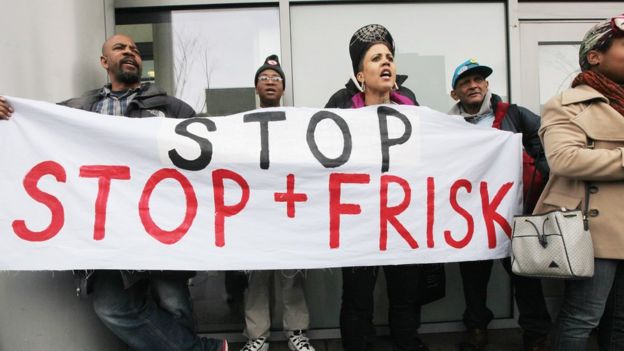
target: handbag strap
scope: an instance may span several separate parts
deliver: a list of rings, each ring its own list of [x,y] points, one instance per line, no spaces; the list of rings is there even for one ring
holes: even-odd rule
[[[589,229],[588,218],[589,202],[590,194],[590,186],[589,182],[585,182],[585,202],[582,214],[583,214],[583,218],[584,230],[588,230]]]
[[[590,192],[590,186],[591,186],[590,182],[585,182],[585,201],[583,211],[582,210],[583,218],[584,230],[589,230],[588,215],[589,208]],[[594,149],[595,145],[594,140],[588,137],[587,142],[587,149]]]
[[[537,167],[534,166],[534,167],[531,179],[527,193],[523,205],[523,214],[525,214],[529,212],[529,206],[530,200],[532,197],[532,192],[534,189],[534,185],[537,172]]]

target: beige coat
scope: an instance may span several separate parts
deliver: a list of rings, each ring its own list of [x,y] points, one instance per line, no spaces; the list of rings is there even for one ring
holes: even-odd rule
[[[596,257],[605,258],[624,259],[624,117],[608,105],[608,100],[601,94],[589,86],[583,85],[569,89],[551,99],[545,106],[539,133],[543,144],[551,172],[550,178],[533,213],[541,213],[562,207],[569,209],[582,208],[585,196],[585,181],[590,181],[589,222]],[[595,143],[592,149],[591,140]]]

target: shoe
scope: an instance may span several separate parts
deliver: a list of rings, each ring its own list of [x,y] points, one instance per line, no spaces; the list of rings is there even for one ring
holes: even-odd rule
[[[478,328],[475,328],[467,330],[462,341],[458,346],[460,351],[479,351],[483,350],[485,346],[488,342],[487,330]]]
[[[265,337],[260,337],[256,339],[249,339],[247,342],[241,350],[242,351],[268,351],[269,345]]]
[[[529,341],[525,340],[524,345],[524,350],[527,351],[548,351],[549,349],[549,341],[547,336],[543,336],[535,340],[531,341]]]
[[[296,330],[289,333],[288,347],[292,351],[315,351],[315,348],[310,344],[309,340],[304,331],[300,330]]]

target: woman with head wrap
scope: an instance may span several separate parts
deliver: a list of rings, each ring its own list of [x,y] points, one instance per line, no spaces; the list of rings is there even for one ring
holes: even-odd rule
[[[395,43],[389,31],[383,26],[376,24],[371,24],[361,28],[354,33],[350,41],[349,48],[353,71],[356,79],[349,80],[344,88],[332,95],[325,107],[330,108],[358,108],[364,106],[385,103],[418,105],[414,93],[401,84],[408,78],[404,75],[397,75],[394,61]],[[388,56],[390,60],[380,60],[384,55]],[[392,69],[392,72],[388,71],[384,74],[383,69]]]
[[[553,350],[586,350],[590,332],[600,323],[598,340],[601,350],[624,350],[624,202],[624,96],[624,14],[595,25],[584,37],[579,54],[579,60],[582,71],[574,80],[571,88],[554,97],[545,105],[540,133],[551,172],[551,176],[534,212],[542,213],[555,209],[565,208],[570,209],[583,208],[589,193],[589,207],[587,217],[594,247],[595,263],[594,277],[586,280],[569,280],[565,282],[565,294],[554,333]]]
[[[358,29],[351,38],[349,49],[354,73],[358,82],[358,91],[347,85],[347,89],[343,89],[332,96],[326,107],[354,108],[382,104],[402,104],[415,105],[415,98],[411,92],[411,98],[398,91],[396,81],[396,69],[394,58],[395,45],[392,37],[386,28],[377,24],[371,24]],[[342,271],[343,283],[343,291],[340,315],[340,325],[343,348],[347,351],[364,351],[376,332],[372,322],[373,316],[374,288],[380,267],[344,267]],[[402,265],[398,266],[384,266],[389,305],[389,321],[393,350],[403,351],[429,350],[417,337],[417,331],[420,321],[420,308],[417,298],[417,291],[420,267],[416,265]]]

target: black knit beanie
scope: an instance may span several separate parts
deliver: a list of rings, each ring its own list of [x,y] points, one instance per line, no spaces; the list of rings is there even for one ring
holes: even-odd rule
[[[379,24],[369,24],[357,30],[350,39],[349,50],[354,74],[358,74],[358,67],[360,62],[369,48],[373,45],[379,43],[386,44],[394,56],[395,50],[395,43],[389,31],[383,26]]]
[[[269,56],[265,60],[264,64],[258,69],[255,75],[254,82],[254,86],[257,86],[260,73],[267,69],[273,70],[280,75],[282,79],[283,86],[285,89],[285,76],[283,71],[280,65],[278,56],[274,54]]]

